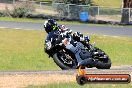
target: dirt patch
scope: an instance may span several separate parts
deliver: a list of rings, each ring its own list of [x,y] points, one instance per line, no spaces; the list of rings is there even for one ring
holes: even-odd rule
[[[31,74],[30,73],[28,74],[4,74],[2,75],[1,73],[0,78],[0,88],[19,88],[26,87],[30,85],[36,85],[34,86],[40,85],[44,85],[56,83],[60,83],[65,82],[63,83],[68,82],[75,82],[76,80],[76,75],[77,73],[76,72],[72,74],[64,73],[66,74],[57,74],[59,73],[55,74],[46,74],[42,73],[38,74],[33,74],[35,73]],[[121,72],[118,74],[129,74],[125,72],[121,73],[123,72]],[[92,72],[90,73],[89,74],[93,73],[91,74],[95,74],[95,71],[94,73]],[[101,74],[101,72],[96,72],[99,73]],[[131,75],[132,77],[132,72]],[[106,73],[108,73],[107,71]],[[104,72],[103,74],[105,74]],[[112,74],[114,74],[113,72]]]
[[[95,17],[97,21],[98,20],[109,21],[120,22],[121,16],[122,15],[99,15],[98,17],[98,15]]]
[[[38,74],[24,75],[19,75],[15,74],[17,75],[0,75],[0,88],[18,88],[25,87],[29,85],[44,85],[53,83],[57,82],[56,83],[62,82],[66,82],[75,81],[75,75],[66,75],[62,74],[64,75],[58,74],[60,75],[56,74],[51,74],[53,75],[47,74],[49,75],[45,74]]]
[[[65,72],[66,71],[60,71],[62,72],[61,74],[59,70],[59,73],[55,73],[54,71],[50,71],[50,73],[42,72],[44,73],[40,72],[36,72],[38,73],[32,72],[33,73],[29,72],[26,72],[26,74],[22,73],[18,73],[18,74],[14,72],[12,73],[8,72],[10,73],[6,74],[0,73],[0,88],[19,88],[26,87],[30,85],[36,85],[34,86],[40,85],[44,85],[56,83],[69,82],[75,82],[76,80],[76,75],[77,73],[75,71],[70,73],[69,71]],[[89,74],[93,74],[97,73],[102,74],[108,74],[106,73],[112,74],[110,73],[114,74],[118,74],[116,73],[123,74],[131,74],[132,77],[132,73],[129,72],[125,72],[121,71],[123,72],[119,71],[121,72],[116,71],[116,70],[112,72],[113,71],[107,71],[106,69],[106,72],[98,71],[94,72],[96,71],[91,72],[91,71],[87,73]]]
[[[42,8],[39,7],[38,8],[35,8],[35,13],[37,13],[37,14],[56,15],[58,14],[58,12],[56,12],[53,8],[50,7],[46,7],[46,6]],[[0,3],[0,10],[3,11],[8,9],[8,10],[12,10],[14,7],[13,7],[13,4]],[[46,8],[45,7],[46,7]]]
[[[35,12],[40,14],[53,15],[57,15],[59,13],[53,10],[45,9],[41,9],[37,8],[36,10],[35,8]]]
[[[8,8],[10,10],[14,9],[13,8],[13,5],[12,4],[8,4],[0,3],[0,10],[6,10]]]

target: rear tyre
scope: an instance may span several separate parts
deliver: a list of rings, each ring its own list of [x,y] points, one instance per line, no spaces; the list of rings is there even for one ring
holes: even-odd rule
[[[96,68],[101,69],[110,69],[111,65],[111,61],[108,55],[102,50],[98,48],[97,47],[95,51],[99,53],[100,54],[96,55],[97,60],[98,58],[98,64],[97,62]]]
[[[110,69],[111,65],[111,60],[109,58],[107,64],[106,62],[98,61],[96,68],[101,69]]]

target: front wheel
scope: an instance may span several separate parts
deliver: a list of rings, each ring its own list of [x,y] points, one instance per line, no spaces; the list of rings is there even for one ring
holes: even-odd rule
[[[54,62],[62,69],[65,70],[71,69],[75,69],[77,65],[76,60],[73,58],[74,57],[65,51],[64,53],[64,50],[60,50],[60,51],[54,54],[53,57]]]

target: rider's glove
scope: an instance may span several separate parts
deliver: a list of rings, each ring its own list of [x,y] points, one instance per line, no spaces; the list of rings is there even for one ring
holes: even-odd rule
[[[68,29],[68,33],[71,34],[72,34],[72,30]]]
[[[73,39],[75,39],[77,41],[83,41],[84,39],[83,38],[83,34],[79,33],[81,32],[76,32],[74,33],[73,34]]]
[[[89,42],[90,40],[90,36],[84,36],[84,40],[85,42]]]

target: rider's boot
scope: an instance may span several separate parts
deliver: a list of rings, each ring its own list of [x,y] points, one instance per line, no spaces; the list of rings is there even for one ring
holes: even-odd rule
[[[92,58],[88,58],[88,59],[83,60],[80,62],[78,64],[77,68],[80,66],[86,67],[90,66],[91,67],[96,67],[98,62],[97,60],[93,60]]]

